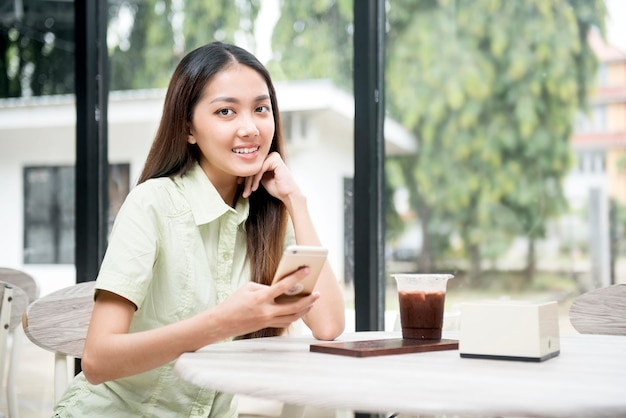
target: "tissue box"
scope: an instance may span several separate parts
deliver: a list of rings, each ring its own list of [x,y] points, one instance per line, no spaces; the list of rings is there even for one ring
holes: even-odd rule
[[[466,358],[483,358],[540,362],[559,355],[560,347],[558,316],[558,307],[556,302],[539,303],[504,301],[496,302],[481,302],[465,303],[461,305],[461,320],[459,338],[459,348],[460,356]]]

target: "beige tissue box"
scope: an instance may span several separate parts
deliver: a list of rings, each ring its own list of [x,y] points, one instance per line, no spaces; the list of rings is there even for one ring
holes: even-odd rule
[[[510,301],[495,301],[493,302],[481,302],[465,303],[461,305],[461,312],[459,340],[459,346],[460,356],[466,358],[484,358],[540,362],[559,355],[560,349],[559,328],[558,317],[558,307],[556,302],[537,303]]]

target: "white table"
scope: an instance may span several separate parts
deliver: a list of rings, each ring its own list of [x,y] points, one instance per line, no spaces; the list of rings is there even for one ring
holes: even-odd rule
[[[538,363],[460,358],[458,350],[359,358],[339,355],[310,352],[309,345],[320,341],[305,337],[277,337],[237,341],[211,345],[193,353],[186,353],[177,360],[175,370],[184,379],[200,386],[227,392],[281,401],[285,403],[364,412],[397,412],[410,415],[428,414],[565,417],[578,416],[626,416],[626,336],[584,335],[561,335],[561,355],[544,362]],[[399,333],[368,332],[345,334],[339,341],[401,338]]]

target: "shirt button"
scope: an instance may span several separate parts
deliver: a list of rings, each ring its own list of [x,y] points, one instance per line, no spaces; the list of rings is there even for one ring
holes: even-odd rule
[[[224,252],[223,259],[229,262],[232,257],[232,254],[230,252],[226,252],[225,254]]]

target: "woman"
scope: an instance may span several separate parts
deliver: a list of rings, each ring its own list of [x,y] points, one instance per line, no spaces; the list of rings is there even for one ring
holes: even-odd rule
[[[173,372],[173,362],[180,354],[231,338],[244,338],[279,334],[301,317],[317,339],[332,340],[344,330],[344,307],[342,291],[327,262],[312,294],[285,305],[273,300],[305,277],[309,269],[301,269],[273,286],[269,286],[284,247],[290,244],[320,245],[305,199],[283,161],[283,143],[275,90],[267,71],[254,56],[239,47],[213,42],[186,55],[175,70],[166,95],[162,119],[137,187],[129,194],[116,219],[96,285],[95,303],[82,358],[82,370],[55,409],[57,417],[236,417],[236,404],[230,395],[196,387],[179,380]]]

